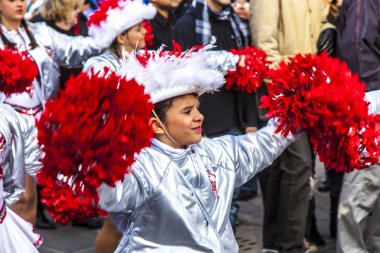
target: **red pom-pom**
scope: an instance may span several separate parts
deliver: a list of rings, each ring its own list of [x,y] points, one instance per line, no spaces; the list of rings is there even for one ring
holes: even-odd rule
[[[36,65],[33,61],[28,55],[27,51],[21,52],[5,48],[0,50],[0,91],[4,93],[7,97],[14,93],[20,93],[31,90],[33,80],[35,79],[38,73],[38,69]]]
[[[147,49],[148,48],[150,48],[153,44],[154,35],[153,34],[153,28],[149,21],[143,21],[142,24],[146,31],[145,37],[144,37]]]
[[[144,87],[139,85],[133,80],[128,81],[105,69],[105,77],[93,74],[89,77],[86,73],[82,73],[76,78],[70,79],[67,83],[67,87],[56,99],[47,102],[45,110],[37,124],[39,131],[39,142],[45,154],[43,161],[43,167],[38,175],[38,180],[41,185],[46,187],[42,192],[45,204],[49,208],[52,215],[57,221],[65,223],[69,219],[81,219],[87,216],[95,216],[100,213],[95,207],[98,202],[97,188],[103,183],[113,186],[115,182],[124,178],[135,158],[135,154],[145,147],[150,146],[150,140],[153,136],[148,123],[153,106],[149,101],[150,97],[144,93]],[[81,210],[73,208],[78,204],[82,205]],[[66,202],[59,198],[64,194]],[[52,194],[52,185],[57,194]],[[64,210],[63,214],[58,214],[60,210]]]
[[[357,169],[368,168],[376,162],[380,154],[379,123],[379,116],[368,115],[368,103],[364,101],[365,93],[365,86],[359,80],[357,75],[353,75],[346,64],[337,59],[330,58],[324,53],[320,56],[312,54],[303,55],[299,54],[285,62],[280,63],[279,68],[268,72],[269,78],[273,81],[267,84],[269,97],[262,97],[262,108],[269,108],[268,117],[275,116],[280,124],[277,130],[286,136],[290,132],[295,133],[301,130],[306,131],[310,138],[316,152],[324,163],[326,168],[332,168],[338,171],[350,171]]]
[[[267,77],[267,71],[268,73],[270,63],[266,59],[266,53],[262,50],[251,47],[246,47],[242,49],[232,49],[230,50],[232,53],[241,57],[245,56],[245,67],[241,67],[237,66],[237,69],[233,71],[228,71],[228,72],[225,78],[226,80],[226,89],[235,89],[250,93],[258,89],[261,85],[263,79]]]
[[[62,224],[66,224],[73,220],[81,222],[85,222],[86,218],[91,217],[97,217],[100,215],[106,216],[108,214],[106,212],[101,210],[94,207],[94,200],[91,196],[92,192],[86,193],[81,194],[81,198],[74,194],[74,192],[70,186],[62,181],[54,181],[53,184],[42,188],[41,193],[41,200],[47,209],[52,217],[57,221]],[[95,202],[99,201],[95,198]]]

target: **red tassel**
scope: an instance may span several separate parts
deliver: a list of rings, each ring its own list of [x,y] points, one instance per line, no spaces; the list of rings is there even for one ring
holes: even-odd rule
[[[0,51],[0,91],[4,93],[7,97],[14,93],[21,93],[26,91],[28,92],[31,90],[33,81],[36,77],[38,73],[38,69],[36,65],[32,59],[31,59],[26,51],[20,52],[6,48],[1,50]]]
[[[269,63],[266,59],[266,53],[262,50],[251,47],[246,47],[242,49],[231,49],[231,52],[236,55],[239,55],[240,57],[245,56],[245,67],[241,67],[237,66],[237,69],[233,71],[228,71],[228,72],[225,78],[226,80],[226,89],[235,89],[250,93],[258,89],[261,85],[263,79],[267,77],[267,72],[269,69]]]
[[[43,186],[42,197],[45,204],[57,222],[66,223],[72,219],[82,220],[87,217],[96,216],[103,213],[96,208],[98,201],[97,188],[103,183],[113,186],[117,180],[122,180],[135,160],[135,156],[141,149],[151,145],[150,140],[153,136],[148,123],[153,106],[149,101],[150,97],[144,93],[144,87],[139,85],[133,80],[128,81],[105,69],[105,77],[92,74],[91,78],[82,72],[76,79],[72,78],[66,83],[67,87],[56,99],[47,102],[45,110],[37,124],[39,131],[39,142],[45,154],[43,161],[43,167],[37,176],[39,183]]]
[[[295,133],[304,130],[309,136],[314,147],[314,151],[318,154],[321,161],[325,163],[325,168],[332,168],[338,171],[348,171],[367,168],[374,164],[380,155],[379,136],[380,116],[368,115],[368,105],[365,101],[365,86],[359,80],[357,75],[353,75],[345,63],[329,57],[325,53],[319,56],[312,54],[303,55],[299,54],[285,62],[280,63],[279,68],[275,70],[271,70],[268,74],[272,82],[267,84],[269,96],[262,98],[262,108],[269,108],[268,116],[276,117],[280,125],[276,131],[286,136],[289,132]]]

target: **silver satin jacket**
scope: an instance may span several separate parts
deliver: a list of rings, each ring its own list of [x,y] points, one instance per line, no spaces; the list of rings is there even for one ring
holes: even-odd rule
[[[110,71],[113,71],[117,73],[120,73],[121,61],[117,56],[117,55],[113,53],[110,49],[109,49],[100,55],[92,57],[86,61],[86,62],[83,67],[83,72],[90,72],[91,69],[93,69],[94,73],[103,72],[104,68],[105,67],[109,68]]]
[[[239,136],[225,136],[212,139],[204,138],[198,143],[190,146],[185,150],[175,150],[155,139],[152,146],[143,150],[132,167],[132,174],[126,174],[123,182],[119,182],[115,188],[102,184],[98,191],[100,198],[99,206],[106,211],[118,213],[118,228],[125,231],[116,252],[224,252],[229,253],[238,252],[238,246],[228,218],[234,188],[241,185],[273,162],[289,144],[295,140],[294,136],[290,135],[286,138],[278,134],[274,134],[277,125],[273,120],[268,125],[255,133]]]
[[[366,92],[365,97],[365,99],[368,103],[369,101],[369,105],[368,112],[371,114],[380,114],[380,90],[374,90],[376,91]]]
[[[24,174],[25,172],[35,178],[36,178],[36,174],[42,166],[40,159],[42,157],[42,153],[39,148],[37,137],[37,130],[31,117],[27,117],[17,112],[11,107],[4,104],[0,104],[0,131],[3,135],[7,143],[7,147],[10,143],[11,148],[5,153],[3,161],[4,177],[4,184],[5,200],[7,205],[10,206],[18,200],[24,191]]]
[[[59,66],[68,67],[81,67],[88,58],[101,52],[98,48],[95,47],[95,43],[91,37],[74,36],[74,37],[63,34],[56,31],[43,22],[36,23],[28,23],[29,28],[35,39],[38,45],[35,49],[27,51],[34,60],[38,67],[39,71],[39,80],[34,82],[34,88],[43,105],[47,98],[55,95],[58,89],[60,74]],[[30,41],[23,27],[19,27],[19,31],[25,42],[29,44]],[[7,29],[2,25],[0,25],[2,31],[10,42],[14,42],[12,38],[8,33]],[[4,43],[0,40],[0,48],[4,48]],[[4,100],[4,95],[1,95],[0,100]]]

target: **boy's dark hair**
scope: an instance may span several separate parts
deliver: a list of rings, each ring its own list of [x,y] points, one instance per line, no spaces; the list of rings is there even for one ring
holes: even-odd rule
[[[174,100],[180,97],[187,95],[191,95],[195,97],[199,97],[197,93],[192,93],[190,94],[181,95],[179,96],[170,98],[159,102],[155,104],[154,110],[159,119],[164,123],[166,122],[166,114],[169,109],[172,105]],[[154,117],[153,113],[152,116],[153,117]]]

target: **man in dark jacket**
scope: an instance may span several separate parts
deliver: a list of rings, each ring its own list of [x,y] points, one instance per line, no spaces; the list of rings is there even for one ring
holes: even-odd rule
[[[197,19],[199,15],[197,13],[196,7],[191,6],[181,19],[178,20],[175,26],[174,33],[175,40],[181,45],[183,49],[188,49],[196,45],[208,43],[210,41],[203,41],[201,37],[203,35],[195,32],[203,28],[199,26],[196,27],[196,23],[205,22],[205,26],[209,26],[211,30],[209,35],[216,38],[215,50],[225,50],[229,51],[232,48],[239,48],[249,44],[249,36],[245,37],[242,31],[234,31],[231,25],[229,15],[233,15],[241,21],[232,11],[230,7],[225,7],[225,4],[220,2],[225,1],[230,2],[227,0],[211,0],[207,1],[208,17],[208,21]],[[221,134],[235,128],[243,132],[250,127],[257,126],[257,115],[255,111],[255,105],[251,102],[250,95],[232,90],[227,90],[223,88],[221,91],[213,94],[206,94],[201,97],[202,103],[201,112],[206,115],[203,128],[204,134],[210,137]],[[210,5],[211,1],[214,5]]]
[[[156,50],[161,47],[162,44],[166,45],[168,50],[172,49],[173,32],[175,19],[174,10],[179,6],[180,2],[179,0],[149,0],[154,5],[157,10],[157,14],[150,22],[153,28],[153,45],[148,49]]]
[[[344,179],[341,193],[339,203],[338,217],[337,252],[380,252],[380,243],[378,239],[380,236],[379,208],[376,208],[380,194],[380,162],[370,168],[362,171],[356,171],[344,175]],[[357,73],[366,86],[366,91],[376,90],[380,89],[380,0],[344,0],[339,13],[337,25],[338,37],[337,43],[338,57],[345,61],[353,72]],[[368,233],[364,233],[364,226],[367,222],[368,228]],[[370,218],[370,222],[366,221]]]
[[[187,10],[183,16],[177,21],[174,30],[174,36],[176,41],[181,45],[183,49],[188,49],[194,46],[209,43],[212,38],[216,39],[215,50],[225,50],[229,51],[232,48],[239,48],[249,45],[249,34],[247,26],[232,10],[230,0],[196,0]],[[203,134],[211,138],[226,134],[238,135],[257,130],[258,120],[256,105],[253,94],[247,94],[233,90],[227,90],[223,87],[219,93],[201,95],[201,112],[206,116],[203,125]],[[230,218],[233,228],[235,231],[238,207],[236,202],[233,202]],[[235,191],[234,198],[237,198],[238,191]]]
[[[349,0],[344,0],[338,18],[337,28],[338,30],[338,57],[345,61],[353,72],[358,73],[360,78],[366,84],[366,91],[376,90],[380,89],[380,0],[367,0],[363,1]]]

